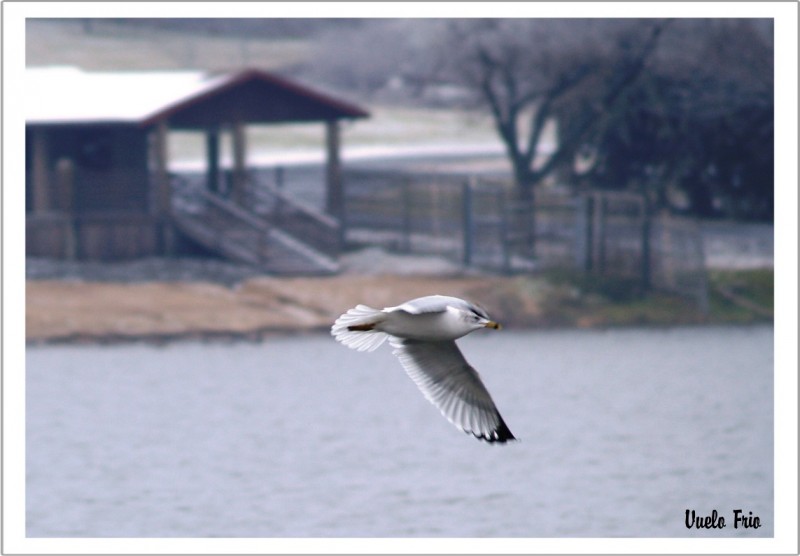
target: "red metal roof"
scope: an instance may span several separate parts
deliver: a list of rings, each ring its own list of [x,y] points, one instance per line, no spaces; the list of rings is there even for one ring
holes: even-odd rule
[[[246,122],[294,122],[362,118],[370,116],[367,111],[355,105],[273,73],[255,69],[245,69],[227,74],[211,75],[193,72],[84,72],[75,68],[33,68],[26,71],[26,120],[30,125],[104,123],[126,123],[148,126],[164,121],[177,127],[196,128],[227,122],[234,118]]]

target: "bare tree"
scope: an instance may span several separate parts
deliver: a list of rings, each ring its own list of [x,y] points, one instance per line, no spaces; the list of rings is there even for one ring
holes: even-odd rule
[[[516,181],[524,197],[532,199],[534,187],[560,165],[572,160],[588,132],[604,120],[641,73],[653,53],[667,20],[492,19],[488,20],[460,20],[452,22],[445,40],[449,46],[441,67],[443,76],[469,87],[490,110],[512,165]],[[583,97],[578,109],[571,114],[568,126],[560,127],[557,144],[547,155],[540,149],[546,127],[568,103],[573,109],[575,96]]]
[[[595,126],[585,138],[582,148],[592,154],[592,164],[570,176],[572,182],[610,189],[633,188],[648,192],[656,208],[674,208],[668,192],[681,192],[688,205],[676,207],[704,217],[725,214],[729,216],[768,219],[772,217],[773,161],[773,41],[771,21],[752,19],[697,19],[675,21],[661,39],[659,49],[635,84],[626,91],[619,110],[610,111],[603,125]],[[565,129],[571,125],[571,111],[565,109],[558,126]]]
[[[576,187],[646,190],[656,206],[668,206],[668,193],[682,192],[694,214],[713,215],[721,204],[730,207],[729,214],[756,211],[763,219],[771,216],[773,121],[772,25],[770,20],[714,19],[441,19],[434,20],[378,19],[361,21],[358,32],[330,31],[323,36],[315,63],[319,77],[332,85],[375,98],[396,98],[426,102],[441,84],[449,94],[455,84],[471,101],[471,105],[488,111],[504,144],[524,203],[532,202],[539,183],[556,174]]]

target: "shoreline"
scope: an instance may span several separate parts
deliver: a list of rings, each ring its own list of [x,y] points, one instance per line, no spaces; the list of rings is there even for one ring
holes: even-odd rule
[[[86,334],[31,340],[26,340],[26,348],[35,348],[55,346],[109,346],[142,345],[162,347],[184,343],[223,344],[255,344],[268,342],[272,339],[295,338],[310,336],[329,336],[329,327],[306,329],[288,329],[268,328],[243,333],[220,331],[199,331],[190,333],[141,335],[131,336],[104,334],[99,336]],[[588,330],[601,331],[634,329],[667,330],[678,328],[727,328],[740,328],[773,326],[773,322],[765,320],[749,322],[709,322],[701,323],[697,322],[653,323],[647,324],[635,323],[587,326],[551,325],[520,327],[503,327],[504,331],[532,331],[553,332],[575,330]]]
[[[141,341],[164,343],[184,339],[230,339],[257,340],[275,334],[313,333],[327,331],[340,314],[360,303],[381,307],[394,305],[411,298],[434,293],[444,293],[482,300],[485,292],[502,286],[503,279],[475,277],[405,276],[384,275],[366,276],[342,275],[322,278],[283,278],[261,277],[248,278],[234,286],[198,280],[123,282],[63,280],[27,280],[26,285],[26,344],[31,345],[47,343],[113,343]]]
[[[359,303],[380,307],[392,306],[412,298],[436,293],[459,296],[479,303],[507,329],[552,330],[754,324],[772,324],[772,319],[713,292],[711,313],[702,315],[690,301],[660,293],[620,301],[604,298],[601,292],[581,291],[573,284],[536,276],[345,274],[326,278],[279,278],[260,276],[245,279],[233,286],[196,279],[169,281],[90,281],[70,279],[29,279],[26,283],[26,346],[55,344],[94,345],[141,343],[161,345],[184,341],[259,342],[274,336],[327,333],[337,316]]]

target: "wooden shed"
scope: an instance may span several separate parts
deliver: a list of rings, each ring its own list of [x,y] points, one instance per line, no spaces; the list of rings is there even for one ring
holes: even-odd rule
[[[222,255],[270,267],[289,249],[301,258],[326,257],[304,238],[317,226],[327,227],[316,235],[334,237],[342,207],[340,154],[340,120],[368,117],[368,112],[354,105],[272,73],[249,69],[217,75],[188,72],[89,73],[73,68],[39,68],[26,71],[26,145],[27,255],[86,260],[114,260],[175,253],[178,234],[195,240]],[[308,207],[294,206],[277,191],[265,191],[282,206],[281,221],[299,223],[292,229],[280,229],[274,219],[275,211],[257,212],[250,193],[253,188],[246,165],[246,125],[293,122],[320,122],[326,141],[326,214],[315,214]],[[178,201],[175,177],[169,173],[166,147],[170,129],[200,131],[205,135],[205,180],[201,191],[193,191],[193,199]],[[230,133],[233,147],[232,187],[227,197],[220,194],[220,134]],[[334,269],[331,260],[322,265]],[[336,255],[333,247],[326,256]]]

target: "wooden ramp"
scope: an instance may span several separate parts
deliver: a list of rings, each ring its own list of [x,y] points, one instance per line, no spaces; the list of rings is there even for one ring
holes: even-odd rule
[[[298,207],[286,196],[280,199],[280,212],[275,210],[277,199],[250,199],[246,209],[218,195],[176,180],[173,190],[172,216],[174,224],[178,231],[202,246],[228,259],[262,268],[266,273],[278,275],[330,275],[340,271],[336,256],[338,249],[338,222],[324,215],[316,215],[317,220],[322,219],[331,229],[311,233],[313,226],[308,207]],[[326,238],[324,242],[308,240],[317,236]]]

